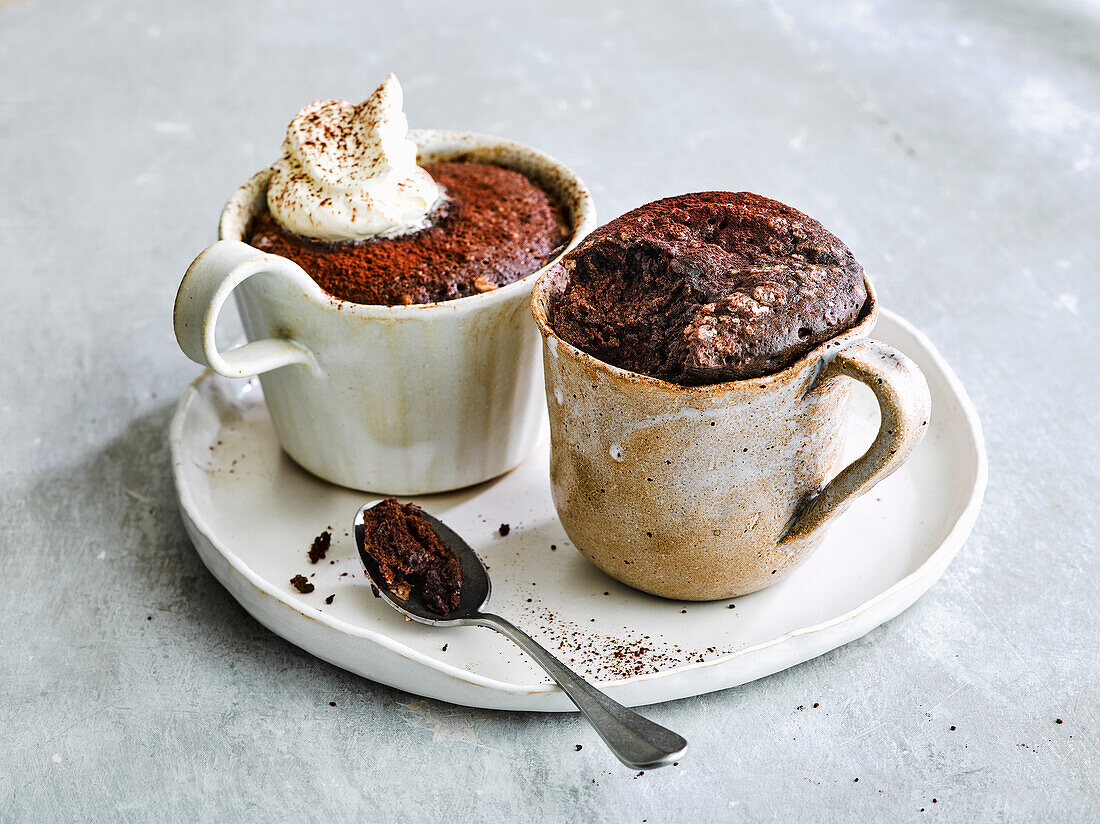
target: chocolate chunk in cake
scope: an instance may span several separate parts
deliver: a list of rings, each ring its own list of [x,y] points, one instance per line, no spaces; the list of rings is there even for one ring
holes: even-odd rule
[[[461,565],[454,551],[444,544],[418,506],[411,503],[402,505],[391,496],[365,512],[364,550],[374,559],[387,586],[401,599],[407,599],[414,591],[421,596],[428,607],[442,615],[455,611],[460,602],[462,581]]]
[[[562,261],[565,290],[550,303],[550,324],[561,338],[608,364],[683,385],[708,384],[762,376],[785,368],[811,349],[856,324],[867,298],[862,268],[845,245],[813,219],[784,204],[751,193],[703,192],[664,199],[642,206],[597,229]]]
[[[443,204],[431,217],[431,226],[403,236],[335,244],[306,238],[285,231],[267,211],[257,217],[248,241],[258,249],[285,257],[299,264],[330,295],[359,304],[403,305],[444,301],[492,291],[540,269],[567,240],[570,232],[561,207],[539,186],[520,173],[491,164],[471,162],[442,162],[423,165],[445,192]]]

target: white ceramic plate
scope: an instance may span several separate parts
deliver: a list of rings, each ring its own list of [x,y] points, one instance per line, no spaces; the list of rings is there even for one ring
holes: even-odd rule
[[[504,477],[458,493],[422,497],[416,500],[467,538],[490,567],[493,583],[492,610],[513,620],[624,705],[640,705],[696,695],[748,682],[807,660],[861,636],[905,609],[936,582],[973,527],[987,479],[986,457],[977,415],[958,380],[924,335],[896,315],[884,310],[874,335],[910,355],[925,372],[933,397],[933,416],[927,436],[907,465],[860,500],[834,525],[823,547],[790,577],[767,590],[731,601],[696,603],[667,601],[632,590],[605,576],[573,550],[555,516],[548,483],[548,443],[544,438],[526,463]],[[279,448],[256,381],[223,379],[205,372],[183,394],[170,431],[175,479],[185,525],[204,563],[235,598],[266,627],[318,657],[363,676],[420,695],[477,707],[542,711],[572,710],[573,706],[526,656],[500,635],[483,628],[436,629],[409,622],[373,596],[359,565],[349,527],[355,512],[369,496],[326,484],[300,469]],[[849,458],[863,451],[877,427],[878,411],[868,390],[857,390],[848,445]],[[329,557],[313,566],[306,557],[313,538],[330,526],[334,528]],[[289,583],[299,573],[309,576],[316,590],[302,596]],[[511,525],[506,538],[498,533],[502,522]]]

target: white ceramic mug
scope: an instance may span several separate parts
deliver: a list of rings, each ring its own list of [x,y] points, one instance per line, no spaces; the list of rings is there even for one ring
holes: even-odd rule
[[[298,265],[280,256],[263,253],[245,243],[252,219],[265,210],[270,168],[252,177],[228,202],[220,218],[219,241],[200,254],[185,273],[175,302],[174,323],[178,344],[189,358],[228,378],[259,375],[268,409],[281,446],[298,463],[317,476],[348,487],[380,493],[410,495],[446,491],[488,480],[517,466],[535,445],[544,417],[539,364],[539,335],[529,316],[529,296],[540,271],[493,291],[441,303],[390,306],[352,304],[329,295]],[[583,182],[563,164],[534,149],[503,139],[455,131],[423,130],[408,133],[419,147],[419,163],[452,160],[490,163],[521,172],[540,185],[561,204],[574,231],[558,256],[573,247],[595,226],[594,202]],[[249,343],[221,353],[215,343],[215,323],[229,294],[235,297]]]

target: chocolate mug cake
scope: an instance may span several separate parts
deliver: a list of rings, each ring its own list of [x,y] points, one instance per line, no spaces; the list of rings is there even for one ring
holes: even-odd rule
[[[288,127],[284,150],[267,193],[268,209],[253,222],[248,240],[254,247],[295,261],[330,295],[353,303],[379,305],[408,305],[444,301],[496,290],[541,268],[569,238],[570,230],[561,205],[534,181],[512,169],[477,161],[417,163],[414,145],[405,139],[404,115],[400,111],[400,88],[392,74],[359,106],[336,100],[314,102],[301,111]]]
[[[683,385],[696,385],[752,378],[779,370],[810,350],[856,323],[867,299],[863,270],[846,246],[817,221],[782,203],[748,192],[703,192],[668,198],[639,207],[596,230],[562,262],[568,280],[564,293],[553,302],[551,324],[561,337],[594,357],[625,369]]]
[[[218,240],[195,259],[184,277],[175,301],[174,324],[177,340],[187,356],[225,377],[258,376],[280,446],[305,469],[331,482],[376,493],[418,495],[466,487],[510,471],[534,449],[545,414],[539,378],[539,342],[526,311],[536,273],[575,245],[595,224],[594,204],[583,182],[567,166],[533,148],[503,138],[451,130],[408,130],[398,83],[391,75],[363,104],[328,99],[308,105],[290,122],[280,158],[242,185],[222,210]],[[248,344],[229,351],[219,349],[214,329],[229,296],[236,302]]]
[[[670,198],[645,205],[601,227],[538,279],[532,298],[533,312],[544,339],[543,361],[551,435],[551,489],[557,513],[574,546],[604,572],[633,587],[664,597],[689,600],[720,599],[753,592],[781,581],[821,544],[827,527],[855,499],[899,467],[920,441],[929,420],[929,391],[918,369],[903,353],[869,337],[878,313],[874,289],[846,246],[814,220],[784,204],[750,193],[706,192]],[[842,470],[842,452],[850,391],[858,380],[875,392],[881,413],[880,431],[870,449]]]
[[[446,192],[445,200],[436,208],[427,227],[403,236],[348,242],[324,242],[286,232],[268,211],[258,217],[248,242],[260,250],[287,257],[302,266],[329,295],[359,304],[404,305],[439,302],[491,291],[540,269],[565,241],[568,231],[561,209],[540,187],[518,172],[482,162],[436,162],[422,166]]]

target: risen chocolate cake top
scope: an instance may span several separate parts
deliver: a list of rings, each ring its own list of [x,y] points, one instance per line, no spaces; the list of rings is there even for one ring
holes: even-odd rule
[[[845,245],[817,221],[782,203],[747,192],[700,192],[673,197],[646,204],[597,229],[562,261],[565,287],[551,302],[550,323],[560,337],[600,360],[625,369],[684,385],[699,385],[756,377],[784,369],[812,348],[856,324],[867,298],[862,268]]]

